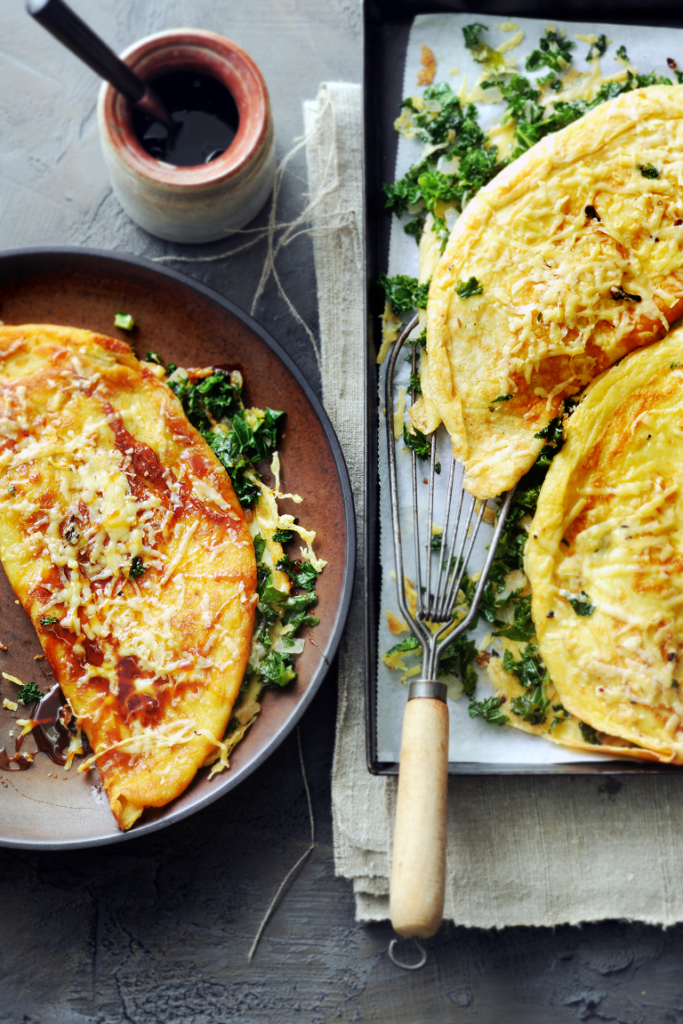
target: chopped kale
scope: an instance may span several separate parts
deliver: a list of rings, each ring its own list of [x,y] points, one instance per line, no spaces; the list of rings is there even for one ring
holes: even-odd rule
[[[228,420],[239,411],[241,406],[241,391],[232,381],[230,375],[223,371],[217,371],[210,376],[205,378],[195,386],[197,394],[201,397],[204,408],[216,421]]]
[[[514,605],[514,621],[511,625],[497,632],[495,635],[518,641],[529,641],[535,634],[535,627],[531,617],[531,595],[519,597]]]
[[[394,654],[416,650],[421,646],[419,641],[415,636],[411,635],[393,646],[387,653],[387,656]]]
[[[151,363],[161,366],[165,368],[165,365],[158,354],[152,351],[147,351],[145,358],[145,361]]]
[[[651,164],[641,165],[639,168],[642,176],[647,179],[659,179],[660,175],[659,171],[655,166]]]
[[[443,533],[438,533],[436,534],[432,534],[431,538],[430,545],[432,551],[440,551],[442,547],[443,541]]]
[[[146,572],[146,568],[141,557],[139,556],[134,556],[129,567],[129,577],[138,578]]]
[[[42,699],[43,693],[35,682],[32,681],[20,687],[16,695],[17,702],[22,705],[26,705]]]
[[[290,542],[294,537],[296,531],[288,529],[278,529],[273,535],[273,541],[283,544]],[[295,518],[294,522],[298,524],[298,518]]]
[[[317,581],[317,571],[309,562],[299,561],[293,561],[286,555],[277,562],[276,568],[281,571],[285,572],[289,577],[293,585],[305,590],[310,591],[314,589]]]
[[[133,330],[135,326],[134,318],[130,314],[120,311],[115,314],[114,321],[114,326],[118,328],[129,332]]]
[[[476,277],[472,276],[466,281],[458,281],[455,287],[455,292],[461,300],[474,296],[483,294],[484,289]]]
[[[266,541],[259,532],[253,539],[256,563],[261,562],[266,545]]]
[[[261,681],[266,687],[283,687],[296,678],[297,674],[293,667],[292,658],[271,650],[262,660],[259,665],[259,673]]]
[[[479,716],[483,717],[485,721],[491,724],[502,726],[509,722],[509,717],[500,711],[500,707],[504,702],[504,698],[492,696],[482,701],[470,701],[468,708],[469,717],[474,718]]]
[[[509,393],[505,394],[499,396],[493,400],[491,404],[495,404],[505,402],[511,400],[513,397],[513,395]]]
[[[526,71],[536,71],[546,66],[556,72],[564,71],[572,65],[572,56],[571,51],[575,44],[565,36],[552,29],[548,28],[539,42],[539,49],[533,50],[526,62]]]
[[[426,89],[424,95],[425,109],[417,109],[410,98],[403,101],[403,106],[411,112],[412,130],[418,138],[436,148],[431,153],[412,166],[406,175],[394,184],[385,184],[386,207],[401,217],[409,208],[424,204],[424,210],[418,214],[418,225],[413,220],[403,228],[419,240],[427,211],[434,217],[434,227],[444,246],[448,236],[446,221],[436,212],[439,201],[459,212],[470,198],[502,169],[505,163],[499,160],[497,146],[486,145],[487,138],[478,121],[478,113],[473,103],[463,106],[446,82]],[[457,163],[457,172],[447,174],[437,169],[436,164],[442,156]]]
[[[279,421],[284,413],[267,408],[263,419],[259,419],[254,429],[248,424],[241,412],[233,416],[230,430],[211,430],[203,435],[229,474],[238,499],[244,508],[251,508],[256,503],[261,492],[257,482],[259,476],[253,465],[253,461],[265,459],[271,454],[277,443],[277,431]]]
[[[270,582],[272,578],[272,574],[271,569],[262,563],[257,566],[257,592],[262,601],[265,592],[267,588],[272,589],[276,588],[270,588]],[[277,600],[273,597],[269,597],[268,600]],[[281,592],[276,590],[276,594],[281,595]]]
[[[577,615],[584,617],[590,617],[595,609],[589,597],[585,592],[581,591],[576,597],[566,597],[569,603]]]
[[[553,458],[562,447],[564,442],[562,416],[554,417],[541,431],[534,435],[537,439],[547,440],[547,444],[541,449],[536,465],[545,466],[549,466]]]
[[[409,380],[409,386],[417,395],[422,393],[421,381],[419,373],[411,373]]]
[[[513,698],[511,702],[511,710],[524,721],[533,725],[539,725],[545,723],[550,702],[544,695],[543,685],[539,685],[532,692]]]
[[[295,596],[291,595],[279,603],[284,611],[284,625],[290,625],[292,634],[302,626],[315,626],[319,624],[319,619],[307,612],[309,608],[316,605],[318,598],[314,591],[310,591]]]
[[[39,621],[41,625],[45,626],[49,626],[56,625],[59,621],[58,617],[50,615],[48,616],[41,617]]]
[[[536,687],[546,681],[547,671],[543,662],[538,653],[538,645],[528,644],[524,650],[520,661],[516,661],[511,651],[505,650],[503,656],[502,666],[504,670],[516,676],[523,687]]]
[[[410,345],[415,349],[419,345],[425,352],[427,347],[426,330],[426,325],[418,338],[413,340],[409,340],[408,343]]]
[[[597,745],[602,745],[602,741],[599,737],[596,730],[591,726],[584,722],[579,722],[579,728],[584,741],[590,744]]]
[[[630,62],[625,46],[626,45],[621,44],[618,48],[616,52],[616,57],[623,61]]]
[[[420,642],[417,637],[411,636],[406,638],[393,645],[386,653],[386,658],[391,654],[400,654],[410,650],[417,650],[420,646]]]
[[[466,48],[471,49],[478,47],[482,44],[481,33],[488,30],[487,26],[480,23],[474,23],[463,27],[463,31],[464,41]]]
[[[379,277],[379,284],[383,289],[387,298],[391,303],[394,313],[399,317],[404,316],[416,308],[426,308],[429,286],[429,282],[420,286],[418,279],[405,275],[396,275],[390,278],[383,274]]]
[[[426,436],[417,428],[413,426],[413,433],[409,433],[407,424],[404,421],[403,432],[403,439],[406,447],[415,452],[417,458],[423,461],[429,459],[431,455],[431,440]],[[440,467],[435,471],[440,473]]]
[[[471,698],[475,692],[478,676],[472,664],[478,654],[478,649],[476,643],[468,639],[462,634],[446,646],[441,656],[439,668],[439,675],[449,675],[456,676],[462,682],[464,693]]]
[[[585,60],[593,60],[603,55],[606,51],[608,45],[608,41],[605,34],[601,34],[597,39],[590,47]]]
[[[487,26],[477,23],[463,27],[463,34],[466,46],[470,51],[475,62],[486,65],[489,70],[505,70],[505,60],[504,55],[481,40],[481,33],[488,30]]]
[[[562,703],[552,704],[552,710],[556,712],[551,723],[550,730],[551,730],[556,726],[572,718],[572,715],[564,707]]]

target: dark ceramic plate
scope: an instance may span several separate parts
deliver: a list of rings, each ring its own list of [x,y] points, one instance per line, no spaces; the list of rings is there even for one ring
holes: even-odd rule
[[[355,558],[355,532],[351,488],[340,446],[318,398],[287,354],[257,323],[225,298],[182,275],[138,258],[88,249],[21,249],[0,255],[0,319],[7,324],[48,323],[78,327],[125,337],[112,326],[116,311],[132,312],[138,329],[130,338],[139,356],[152,349],[168,360],[187,366],[227,364],[244,372],[247,405],[285,409],[287,417],[281,449],[286,489],[306,498],[302,506],[283,501],[282,511],[298,511],[307,527],[317,531],[316,551],[329,562],[317,583],[319,625],[297,660],[298,680],[283,693],[267,693],[258,719],[231,757],[231,768],[208,781],[205,768],[181,797],[163,809],[150,809],[129,833],[120,833],[101,789],[97,770],[82,774],[60,770],[43,754],[38,754],[30,771],[0,771],[0,845],[33,848],[72,848],[110,843],[155,831],[196,811],[232,789],[264,761],[294,727],[323,681],[339,642],[351,596]],[[25,681],[34,679],[45,691],[53,682],[47,662],[33,660],[42,651],[29,619],[16,603],[4,573],[0,573],[0,639],[9,649],[0,653],[0,669]],[[22,715],[0,709],[0,747],[14,742],[7,735],[15,718]],[[16,686],[0,678],[0,699],[16,694]],[[29,735],[25,749],[35,749]]]

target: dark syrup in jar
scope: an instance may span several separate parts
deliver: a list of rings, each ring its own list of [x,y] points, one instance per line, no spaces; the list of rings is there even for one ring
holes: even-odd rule
[[[133,127],[138,140],[149,155],[163,162],[180,167],[198,166],[214,160],[229,148],[237,132],[239,124],[239,112],[233,96],[223,84],[208,75],[190,70],[167,72],[150,82],[171,116],[175,127],[172,129],[137,108],[133,108]]]

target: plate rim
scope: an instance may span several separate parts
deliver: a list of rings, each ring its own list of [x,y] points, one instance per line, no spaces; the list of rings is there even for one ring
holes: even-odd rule
[[[340,599],[337,608],[337,617],[322,659],[286,725],[275,733],[261,751],[242,770],[239,776],[230,777],[229,773],[194,804],[170,813],[168,817],[141,825],[125,832],[118,830],[103,836],[81,840],[56,842],[47,840],[13,839],[0,837],[0,847],[33,850],[53,850],[84,849],[133,840],[167,828],[202,810],[233,790],[266,761],[293,731],[312,702],[329,672],[344,631],[352,598],[356,567],[357,542],[355,509],[350,479],[341,445],[322,402],[304,374],[280,343],[257,321],[236,303],[205,284],[181,272],[136,254],[81,246],[31,246],[0,250],[0,267],[14,260],[35,257],[90,257],[141,268],[167,278],[198,292],[239,319],[269,347],[294,377],[306,396],[322,426],[333,455],[341,486],[346,534],[345,557]]]

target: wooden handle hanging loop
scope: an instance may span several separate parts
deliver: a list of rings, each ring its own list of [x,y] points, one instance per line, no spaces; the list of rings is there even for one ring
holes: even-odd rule
[[[446,688],[443,684],[419,681],[411,685],[411,693],[404,713],[390,892],[390,914],[393,927],[398,934],[407,938],[429,938],[439,929],[443,915],[445,880],[447,790],[448,778],[448,710],[445,700]],[[422,693],[438,693],[442,698],[418,695]]]

